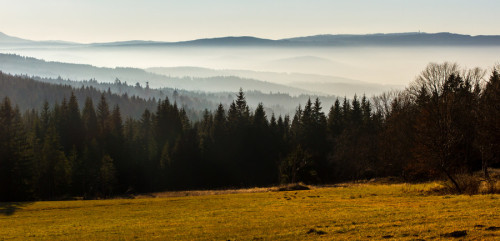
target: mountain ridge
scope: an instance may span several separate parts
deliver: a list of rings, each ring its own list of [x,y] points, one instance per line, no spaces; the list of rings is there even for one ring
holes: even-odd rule
[[[25,74],[31,76],[36,76],[50,78],[58,78],[58,77],[80,81],[96,79],[100,82],[112,82],[118,79],[132,83],[138,83],[142,85],[150,84],[152,88],[158,88],[167,87],[192,91],[218,92],[225,91],[237,91],[240,87],[250,91],[252,90],[289,93],[290,95],[311,94],[315,92],[293,87],[255,79],[232,76],[220,76],[204,78],[182,77],[170,77],[149,72],[143,69],[130,67],[117,67],[113,68],[99,67],[87,64],[79,64],[54,61],[47,61],[31,57],[26,57],[18,55],[0,53],[0,71],[11,74]]]
[[[417,32],[395,33],[355,34],[324,34],[278,39],[276,40],[251,36],[229,36],[210,38],[205,38],[175,42],[144,40],[115,41],[111,42],[93,43],[86,44],[61,41],[36,41],[10,36],[4,33],[0,32],[0,43],[15,44],[72,44],[82,46],[90,46],[94,47],[105,46],[160,46],[222,46],[306,46],[346,46],[369,45],[381,46],[418,45],[477,45],[500,46],[500,35],[470,35],[445,32],[433,33]]]

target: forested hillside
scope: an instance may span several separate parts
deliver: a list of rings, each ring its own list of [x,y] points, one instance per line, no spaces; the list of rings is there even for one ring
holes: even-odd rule
[[[73,82],[73,86],[69,86],[69,82],[61,81],[57,84],[44,83],[24,76],[14,76],[5,74],[0,71],[0,97],[9,97],[12,103],[22,112],[34,110],[40,110],[46,101],[51,106],[57,103],[60,104],[69,100],[71,94],[73,93],[78,102],[83,103],[88,97],[97,103],[103,94],[111,106],[117,105],[121,107],[122,113],[125,117],[139,118],[145,109],[151,109],[155,107],[157,102],[155,98],[139,98],[134,95],[120,94],[115,94],[110,91],[96,88],[92,86],[86,86],[82,84],[78,85]]]
[[[122,118],[122,109],[110,103],[114,95],[102,93],[97,102],[90,98],[80,102],[76,96],[79,90],[66,87],[70,93],[66,100],[49,108],[48,102],[35,110],[21,114],[10,99],[11,92],[1,101],[0,108],[0,196],[3,200],[55,199],[68,196],[101,197],[127,193],[183,189],[261,186],[292,182],[327,183],[376,177],[395,176],[408,180],[426,180],[443,177],[449,180],[457,192],[465,192],[464,177],[480,169],[488,179],[487,167],[499,165],[500,149],[500,76],[495,69],[486,79],[481,69],[461,69],[455,64],[444,63],[429,65],[405,91],[387,93],[370,100],[364,96],[354,96],[351,100],[338,98],[332,106],[323,106],[319,99],[308,100],[297,108],[293,116],[276,116],[265,112],[263,103],[251,111],[241,90],[229,107],[219,106],[214,110],[204,112],[200,121],[190,121],[184,109],[180,108],[167,98],[153,102],[144,102],[145,109],[139,118]],[[2,81],[32,81],[18,77],[2,75]],[[125,95],[120,100],[130,100]]]
[[[0,71],[28,76],[38,81],[61,85],[68,85],[74,88],[92,87],[98,90],[105,91],[120,95],[136,96],[145,99],[163,99],[167,97],[173,102],[177,102],[178,106],[185,108],[191,120],[199,120],[204,109],[214,110],[220,102],[227,108],[235,98],[234,94],[242,86],[246,91],[249,107],[255,109],[260,102],[267,103],[266,112],[284,115],[293,113],[297,105],[304,102],[311,97],[321,97],[322,101],[330,105],[334,103],[336,96],[326,96],[303,94],[293,96],[286,92],[280,92],[268,87],[253,89],[262,89],[266,91],[252,90],[255,85],[246,85],[240,78],[233,76],[213,76],[209,78],[172,77],[185,82],[191,82],[205,91],[191,91],[181,88],[172,88],[168,87],[154,88],[150,85],[152,80],[158,79],[165,87],[171,83],[165,80],[171,77],[163,76],[149,76],[153,74],[137,69],[132,69],[119,68],[115,69],[105,68],[99,68],[88,65],[48,62],[32,58],[27,58],[15,55],[0,54]],[[210,92],[211,89],[205,88],[203,84],[218,86],[229,86],[226,82],[231,82],[231,89],[235,91]],[[20,105],[21,111],[38,106]],[[76,94],[80,101],[84,100]],[[56,100],[62,101],[62,97]],[[33,103],[41,103],[39,100]]]
[[[46,78],[55,78],[59,77],[79,81],[83,81],[93,79],[102,82],[112,82],[117,79],[134,85],[137,83],[144,86],[148,83],[153,88],[161,88],[165,87],[195,91],[214,92],[236,91],[241,87],[250,90],[255,90],[263,92],[282,92],[294,95],[307,94],[312,94],[312,91],[308,91],[301,89],[259,80],[234,76],[215,76],[208,78],[199,78],[186,76],[180,77],[174,77],[156,74],[137,68],[128,68],[122,67],[110,68],[98,67],[90,65],[46,61],[34,58],[16,55],[0,53],[0,70],[6,73],[15,74],[26,74],[32,76],[38,76]]]
[[[31,77],[35,80],[59,85],[68,85],[75,88],[88,87],[92,87],[101,91],[108,91],[120,95],[136,96],[145,99],[163,99],[168,98],[187,110],[189,114],[194,113],[198,115],[189,115],[191,120],[199,120],[201,114],[205,109],[212,110],[216,109],[219,104],[223,104],[224,107],[228,107],[236,97],[235,92],[198,92],[179,89],[167,88],[161,88],[157,89],[151,88],[147,85],[143,86],[139,84],[131,85],[118,79],[111,83],[100,83],[93,79],[86,81],[76,81],[59,78],[55,79],[51,78]],[[335,102],[336,97],[332,96],[304,95],[292,96],[286,93],[265,93],[258,91],[245,91],[246,99],[250,108],[254,109],[262,102],[268,104],[265,108],[267,113],[274,113],[278,115],[284,115],[294,113],[295,109],[300,103],[304,103],[309,98],[320,98],[329,105]]]

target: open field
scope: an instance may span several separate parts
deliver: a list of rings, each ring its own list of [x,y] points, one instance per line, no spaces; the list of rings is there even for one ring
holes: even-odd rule
[[[334,187],[314,188],[310,190],[277,192],[260,189],[238,193],[216,193],[212,195],[181,193],[186,196],[174,195],[157,195],[153,197],[140,196],[135,199],[94,200],[90,201],[59,201],[24,203],[0,203],[0,240],[20,239],[51,240],[57,239],[72,240],[263,240],[310,240],[314,239],[333,240],[357,240],[372,239],[395,240],[413,240],[450,239],[445,235],[455,231],[466,231],[465,239],[478,240],[500,240],[500,195],[452,195],[446,196],[424,195],[423,191],[436,187],[435,183],[410,185],[404,184],[383,185],[379,184],[356,184]]]

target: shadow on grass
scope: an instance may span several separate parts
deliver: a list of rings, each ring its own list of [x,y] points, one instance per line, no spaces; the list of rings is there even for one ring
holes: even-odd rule
[[[14,214],[17,210],[22,208],[34,202],[0,202],[0,215],[2,215],[9,216]]]

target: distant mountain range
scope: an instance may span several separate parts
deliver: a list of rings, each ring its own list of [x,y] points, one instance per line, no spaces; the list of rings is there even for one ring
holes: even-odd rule
[[[360,95],[364,93],[370,96],[378,94],[391,89],[401,89],[405,86],[375,84],[352,79],[335,76],[331,76],[314,74],[292,73],[285,73],[244,70],[235,70],[227,69],[219,70],[196,67],[157,67],[144,69],[149,72],[172,77],[184,77],[188,76],[198,78],[210,78],[238,76],[238,77],[265,81],[322,94],[332,94],[338,96],[353,96],[356,94]]]
[[[175,42],[147,41],[140,40],[98,43],[84,44],[60,41],[33,41],[10,36],[0,32],[0,45],[53,45],[76,46],[110,47],[131,46],[182,46],[191,47],[195,46],[204,47],[215,47],[219,46],[224,47],[236,46],[281,47],[322,47],[329,46],[333,47],[338,46],[500,46],[500,35],[481,35],[475,36],[450,33],[422,33],[418,32],[379,34],[351,35],[342,34],[338,35],[329,34],[273,40],[253,37],[249,36],[212,38]]]
[[[323,95],[350,96],[363,94],[372,95],[381,93],[390,89],[400,88],[403,86],[375,84],[341,77],[309,74],[265,72],[245,70],[218,70],[194,67],[163,67],[143,69],[123,67],[111,68],[96,67],[91,65],[56,62],[51,62],[29,57],[24,57],[17,55],[0,53],[0,71],[12,74],[20,74],[50,78],[59,78],[81,81],[95,79],[100,82],[112,83],[117,79],[130,84],[138,83],[145,87],[147,82],[151,88],[161,88],[166,87],[191,91],[216,92],[235,92],[242,88],[247,91],[255,90],[264,93],[287,93],[293,96],[304,94],[315,95]]]
[[[222,92],[226,91],[237,92],[241,87],[247,91],[256,90],[265,93],[274,92],[287,93],[291,95],[310,94],[315,94],[316,92],[249,78],[245,78],[234,76],[218,76],[200,77],[182,76],[178,77],[168,76],[150,72],[137,68],[106,68],[96,67],[91,65],[56,62],[50,62],[38,59],[16,55],[0,53],[0,71],[11,74],[19,74],[49,78],[59,78],[81,81],[95,79],[100,82],[113,83],[116,79],[133,84],[138,83],[143,86],[147,84],[153,88],[159,88],[166,87],[185,90],[211,92]]]
[[[57,40],[43,41],[36,41],[24,39],[7,35],[1,32],[0,33],[0,45],[30,45],[43,46],[66,45],[64,46],[73,45],[79,45],[81,44],[76,43]]]
[[[23,39],[15,37],[10,36],[5,34],[1,32],[0,33],[0,42],[1,44],[18,43],[32,43],[33,41]]]
[[[0,54],[0,73],[16,75],[32,76],[34,80],[54,84],[68,86],[78,89],[84,87],[91,87],[101,91],[108,91],[121,95],[135,96],[146,99],[152,98],[161,99],[169,98],[188,110],[188,115],[194,120],[199,120],[204,109],[215,110],[220,102],[227,108],[235,98],[236,94],[241,87],[245,92],[249,106],[253,109],[260,103],[265,103],[266,113],[274,113],[278,115],[292,115],[299,104],[304,104],[308,98],[320,98],[326,111],[334,103],[336,95],[316,94],[312,91],[248,78],[238,77],[231,74],[226,75],[224,71],[190,67],[174,68],[154,68],[145,70],[137,68],[101,68],[89,65],[52,62],[10,54]],[[64,96],[69,97],[69,91],[66,87],[66,94],[60,93],[56,96],[47,96],[32,94],[37,91],[22,85],[14,85],[0,86],[0,99],[6,96],[16,96],[23,110],[40,107],[44,99],[61,101]],[[290,82],[301,78],[301,74],[294,74],[290,75],[275,73],[247,71],[233,71],[237,73],[267,77],[276,79],[290,77]],[[180,73],[174,76],[160,74],[162,73]],[[191,73],[193,77],[185,77],[184,72]],[[134,110],[133,116],[143,112]],[[147,88],[146,82],[153,88]],[[331,78],[324,75],[323,79]],[[159,72],[159,75],[152,72]]]

